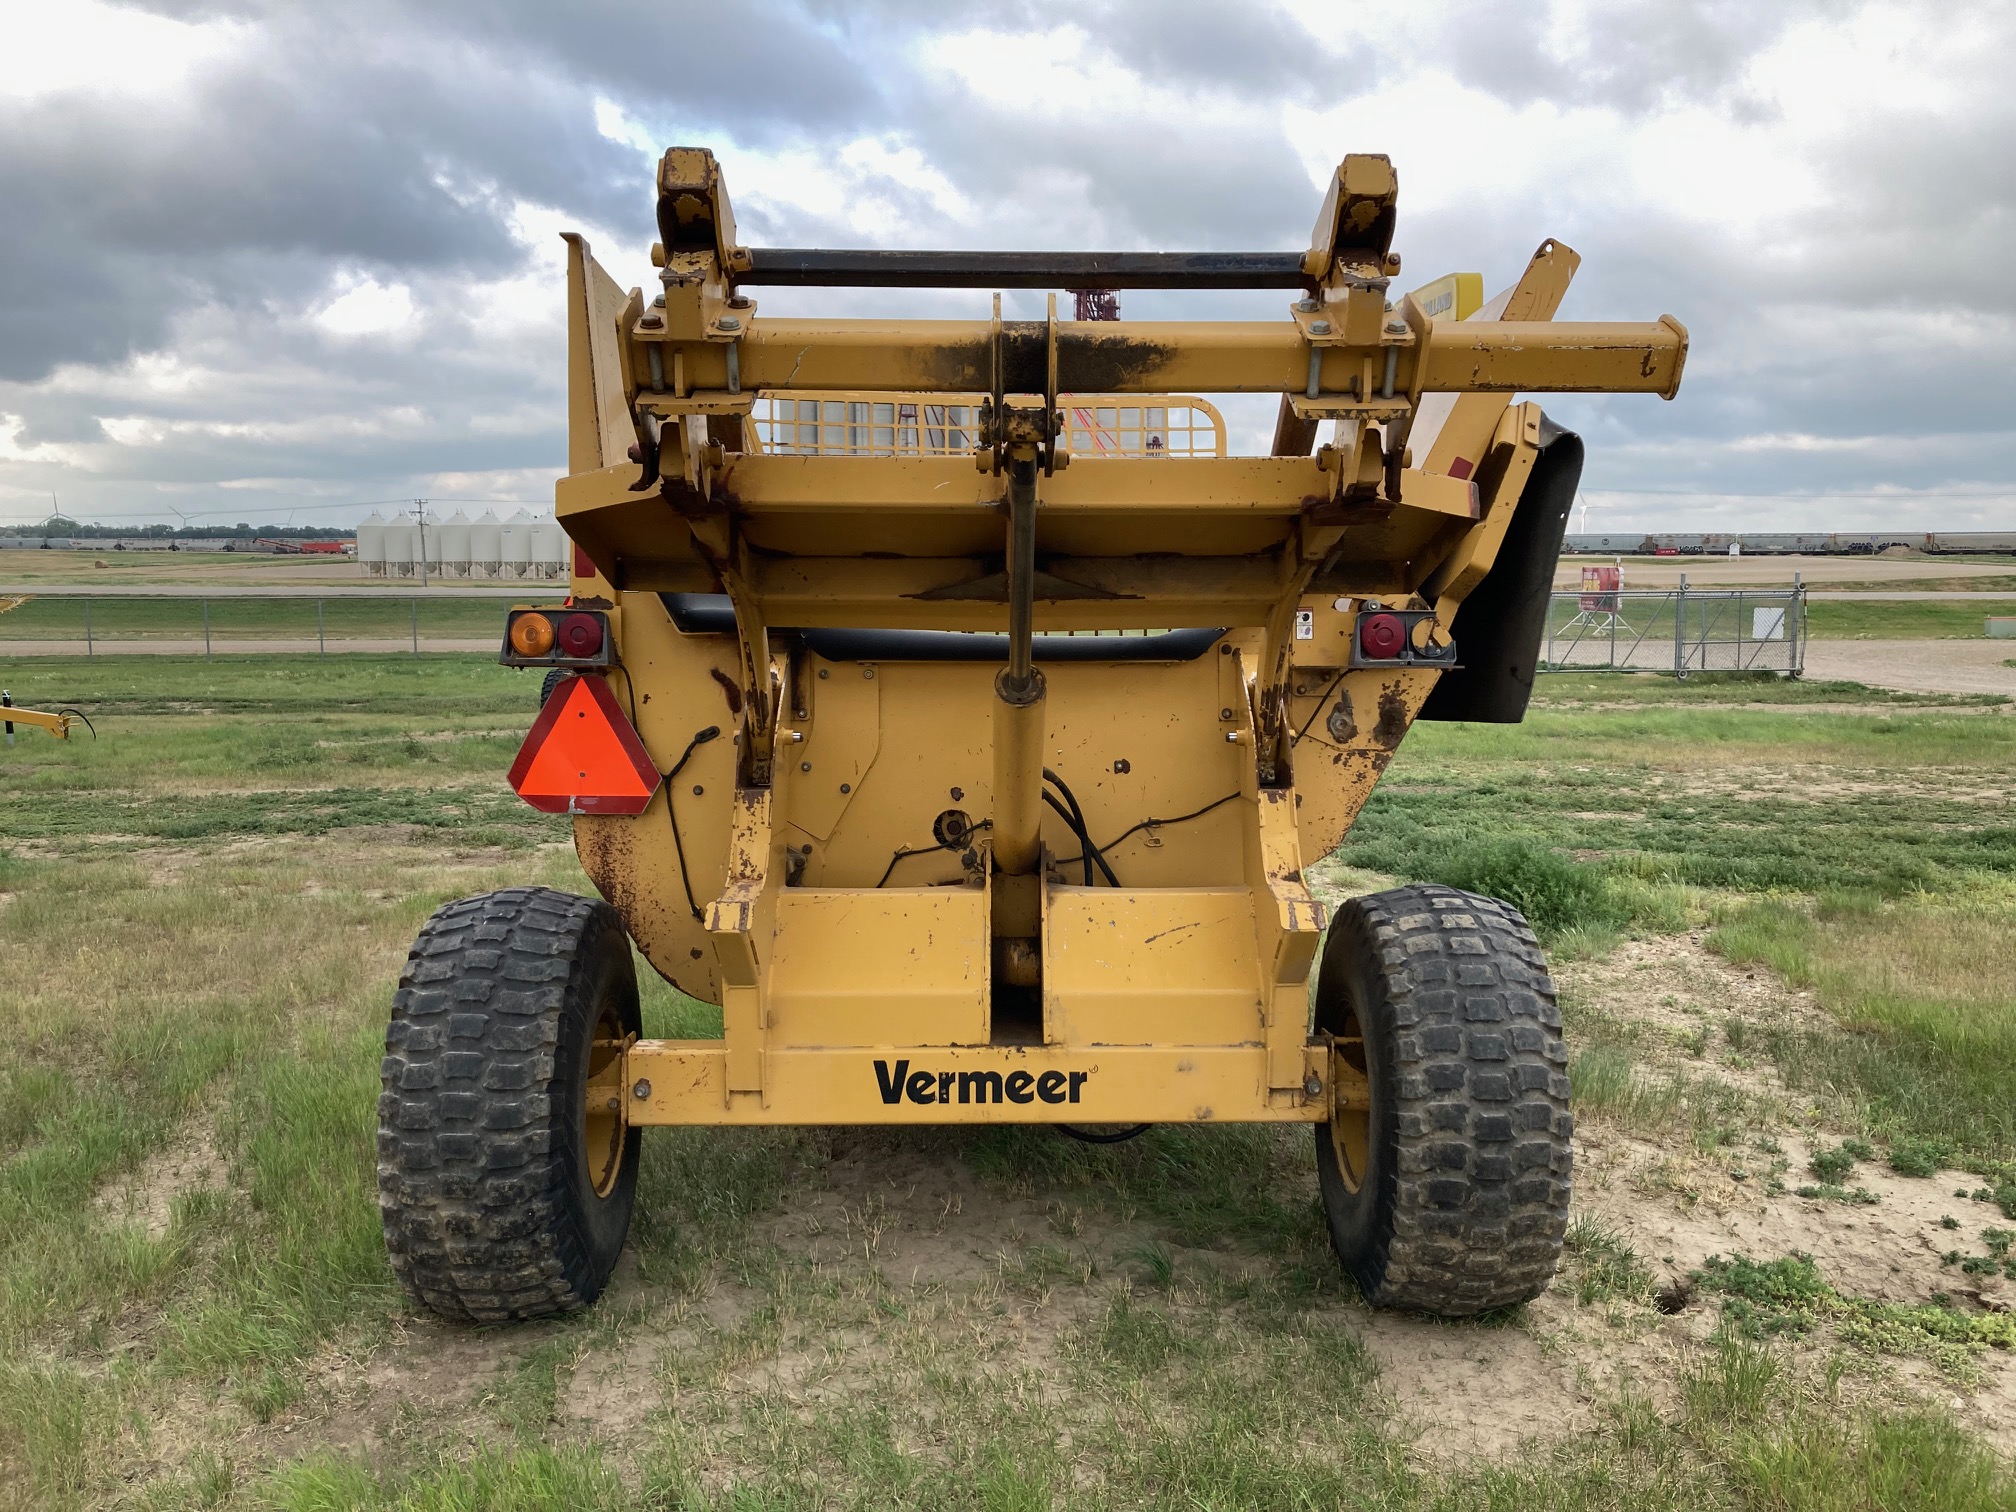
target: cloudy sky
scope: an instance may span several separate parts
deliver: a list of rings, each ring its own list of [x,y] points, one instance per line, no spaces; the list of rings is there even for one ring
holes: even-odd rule
[[[1694,342],[1680,398],[1555,398],[1549,411],[1590,438],[1587,528],[2016,528],[2016,3],[1688,0],[1376,5],[1334,0],[887,3],[883,0],[270,4],[0,0],[0,526],[63,511],[82,518],[351,524],[378,500],[549,500],[563,458],[560,229],[582,229],[619,282],[648,284],[652,163],[665,144],[708,144],[724,159],[745,241],[773,245],[1281,249],[1305,245],[1324,174],[1346,150],[1388,152],[1399,167],[1406,283],[1464,268],[1500,288],[1547,235],[1584,255],[1565,318],[1682,319]],[[1125,314],[1266,317],[1283,296],[1127,296]],[[770,292],[767,313],[891,309],[886,296]],[[1272,406],[1235,406],[1235,446],[1263,450]],[[910,296],[913,312],[981,315],[984,294]]]

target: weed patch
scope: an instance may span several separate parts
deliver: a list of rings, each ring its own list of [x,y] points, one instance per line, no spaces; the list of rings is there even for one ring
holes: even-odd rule
[[[1910,1355],[1928,1359],[1957,1379],[1978,1379],[1978,1355],[1990,1348],[2016,1350],[2016,1316],[2005,1314],[1965,1314],[1950,1306],[1901,1304],[1842,1296],[1826,1281],[1809,1255],[1798,1254],[1760,1263],[1741,1255],[1712,1257],[1691,1277],[1700,1290],[1722,1297],[1724,1326],[1747,1338],[1760,1339],[1783,1335],[1803,1336],[1822,1326],[1869,1352]]]

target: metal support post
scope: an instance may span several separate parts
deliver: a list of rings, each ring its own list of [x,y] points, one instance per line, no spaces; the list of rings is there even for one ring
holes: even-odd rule
[[[326,638],[324,612],[325,601],[317,599],[317,608],[318,654],[326,655]]]
[[[1795,678],[1803,678],[1803,654],[1805,635],[1804,621],[1805,617],[1806,591],[1803,585],[1803,574],[1795,572],[1793,584],[1792,601],[1789,607],[1788,617],[1792,623],[1789,633],[1788,661],[1789,675]]]
[[[84,626],[87,649],[87,660],[95,655],[93,643],[91,616],[91,600],[87,597],[83,600],[84,620]]]
[[[1674,661],[1674,673],[1677,680],[1684,680],[1686,673],[1685,622],[1687,590],[1687,576],[1682,572],[1675,598]]]
[[[206,597],[202,602],[205,652],[206,661],[212,659],[211,631],[209,605]]]
[[[1033,664],[1033,613],[1035,561],[1036,461],[1032,456],[1011,458],[1008,483],[1009,525],[1008,577],[1009,621],[1009,664],[996,678],[994,713],[994,797],[992,821],[992,850],[997,869],[1012,876],[1034,872],[1038,861],[1045,717],[1045,681]]]

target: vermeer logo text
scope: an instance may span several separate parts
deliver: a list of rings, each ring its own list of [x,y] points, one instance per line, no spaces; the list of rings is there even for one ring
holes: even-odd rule
[[[912,1071],[908,1058],[893,1063],[878,1059],[874,1063],[880,1096],[885,1105],[895,1105],[907,1098],[912,1104],[931,1105],[1010,1103],[1079,1104],[1082,1086],[1089,1078],[1090,1072],[1050,1070],[1038,1073],[1018,1069],[1005,1074],[994,1071]]]

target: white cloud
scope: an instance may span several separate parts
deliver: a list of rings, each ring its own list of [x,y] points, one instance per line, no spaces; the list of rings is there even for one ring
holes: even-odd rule
[[[256,34],[249,26],[222,20],[187,23],[93,0],[0,0],[0,96],[27,98],[69,91],[126,96],[171,96],[181,90],[191,72],[226,57],[251,42]]]
[[[392,336],[411,334],[416,322],[417,311],[411,289],[404,283],[382,285],[373,279],[366,277],[353,281],[345,291],[320,308],[313,316],[314,323],[330,334],[342,337]]]

